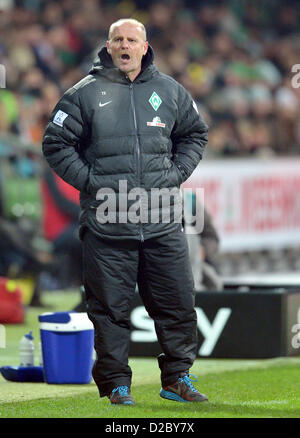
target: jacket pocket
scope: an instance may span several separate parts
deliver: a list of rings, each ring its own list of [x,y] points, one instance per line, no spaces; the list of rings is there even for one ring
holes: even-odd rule
[[[170,161],[171,167],[169,168],[168,173],[169,186],[173,186],[180,187],[183,181],[183,176],[182,174],[176,165],[171,159]]]
[[[95,179],[94,174],[94,170],[95,164],[93,163],[90,168],[89,177],[86,189],[87,193],[91,195],[92,194],[93,194],[95,190],[95,186],[94,179]]]

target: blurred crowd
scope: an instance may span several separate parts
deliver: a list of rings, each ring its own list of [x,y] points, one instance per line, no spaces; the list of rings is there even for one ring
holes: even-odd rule
[[[136,0],[0,0],[0,63],[6,68],[6,88],[0,89],[0,133],[16,133],[25,142],[34,143],[39,147],[47,120],[54,106],[63,92],[87,74],[101,46],[106,42],[109,24],[121,17],[135,17],[146,25],[149,40],[155,52],[155,62],[160,70],[174,77],[190,91],[210,127],[208,157],[216,157],[260,155],[294,155],[300,153],[300,88],[292,86],[292,66],[299,64],[300,42],[300,6],[296,1],[236,0],[223,1],[165,0],[156,1]]]

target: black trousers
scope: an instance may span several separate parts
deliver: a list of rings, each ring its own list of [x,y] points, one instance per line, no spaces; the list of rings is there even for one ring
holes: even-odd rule
[[[83,266],[84,284],[87,302],[87,313],[94,326],[95,332],[95,348],[97,355],[92,374],[101,397],[109,395],[114,387],[122,385],[130,386],[132,374],[128,361],[130,334],[130,325],[129,312],[131,302],[138,282],[139,292],[149,316],[154,320],[157,337],[163,353],[159,358],[162,386],[175,382],[182,372],[189,370],[195,360],[197,348],[197,319],[194,307],[193,279],[188,254],[188,249],[185,235],[180,226],[175,232],[142,242],[131,240],[111,240],[101,239],[88,230],[83,235]]]

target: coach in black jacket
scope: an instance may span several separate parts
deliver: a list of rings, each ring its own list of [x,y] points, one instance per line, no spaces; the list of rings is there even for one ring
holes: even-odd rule
[[[123,19],[111,25],[107,45],[99,53],[99,59],[90,74],[66,92],[55,107],[43,139],[43,152],[49,164],[62,179],[80,190],[81,213],[80,222],[84,256],[84,284],[86,293],[88,314],[95,327],[95,345],[97,357],[92,374],[102,396],[109,396],[111,403],[134,404],[130,394],[131,372],[128,362],[130,328],[128,312],[137,281],[147,312],[154,320],[157,334],[163,353],[159,356],[162,384],[161,397],[183,401],[202,401],[207,399],[193,387],[188,374],[196,356],[196,316],[193,299],[193,283],[185,236],[182,230],[180,186],[191,174],[201,159],[207,140],[207,127],[190,95],[179,83],[157,70],[153,63],[153,50],[146,40],[145,26],[135,20]]]

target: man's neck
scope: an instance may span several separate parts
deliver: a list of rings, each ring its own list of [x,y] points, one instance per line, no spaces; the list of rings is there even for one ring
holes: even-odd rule
[[[131,72],[130,72],[127,74],[126,75],[131,82],[133,82],[140,73],[141,71],[141,67],[140,70],[136,72],[137,71]]]

